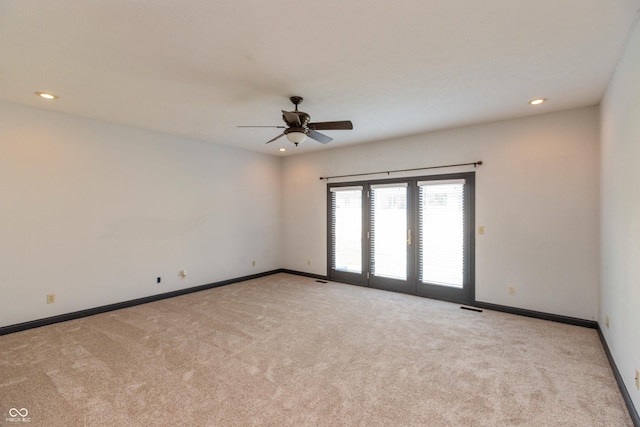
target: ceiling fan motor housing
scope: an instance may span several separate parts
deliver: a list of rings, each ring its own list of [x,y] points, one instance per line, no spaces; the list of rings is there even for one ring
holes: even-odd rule
[[[301,133],[308,134],[309,132],[309,128],[305,127],[290,127],[286,129],[285,128],[284,133],[285,135],[291,133]]]

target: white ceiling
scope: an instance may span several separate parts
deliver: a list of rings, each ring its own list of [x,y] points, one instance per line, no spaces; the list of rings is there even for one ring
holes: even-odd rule
[[[599,104],[640,7],[640,0],[296,0],[1,0],[0,5],[0,99],[13,102],[275,155],[288,155],[466,125]],[[353,120],[354,130],[322,131],[336,140],[326,146],[310,140],[296,148],[284,138],[265,146],[281,129],[242,129],[237,125],[283,125],[280,109],[291,110],[290,95],[299,95],[305,99],[300,109],[310,114],[313,121]],[[51,91],[60,99],[48,102],[35,96],[34,91]],[[550,101],[536,108],[526,102],[535,97],[547,97]],[[289,149],[283,154],[276,151],[280,146]]]

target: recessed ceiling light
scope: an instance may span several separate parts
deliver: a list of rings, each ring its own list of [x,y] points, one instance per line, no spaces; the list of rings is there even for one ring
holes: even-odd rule
[[[35,92],[35,94],[42,98],[50,100],[53,100],[58,98],[58,96],[50,93],[44,92]]]
[[[280,148],[279,150],[280,152],[284,152],[287,150],[284,148]]]
[[[537,98],[530,101],[529,100],[529,104],[534,105],[539,105],[543,103],[548,99],[546,98]]]

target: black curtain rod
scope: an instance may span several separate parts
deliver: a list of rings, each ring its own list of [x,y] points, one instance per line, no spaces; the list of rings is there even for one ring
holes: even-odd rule
[[[481,160],[476,162],[467,163],[446,165],[427,167],[417,168],[397,170],[365,173],[354,174],[334,176],[320,177],[319,180],[327,180],[335,178],[340,178],[361,176],[370,175],[381,174],[385,173],[388,175],[391,173],[416,171],[432,169],[453,167],[473,165],[474,168],[484,163]]]

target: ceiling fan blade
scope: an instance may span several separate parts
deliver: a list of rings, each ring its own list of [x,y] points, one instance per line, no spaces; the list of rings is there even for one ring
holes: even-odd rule
[[[286,123],[293,127],[300,127],[301,125],[300,119],[298,115],[293,112],[289,112],[282,110],[283,116],[284,118]]]
[[[325,122],[309,123],[308,125],[309,129],[318,130],[352,130],[353,126],[352,122],[347,120],[348,121],[339,121]]]
[[[265,143],[266,144],[268,144],[280,138],[286,134],[284,133],[281,134],[270,140]]]
[[[280,128],[284,129],[287,127],[283,126],[261,126],[243,125],[239,125],[238,128]]]
[[[323,144],[327,144],[333,140],[334,139],[330,137],[314,130],[310,129],[307,135],[308,137],[313,139]]]

